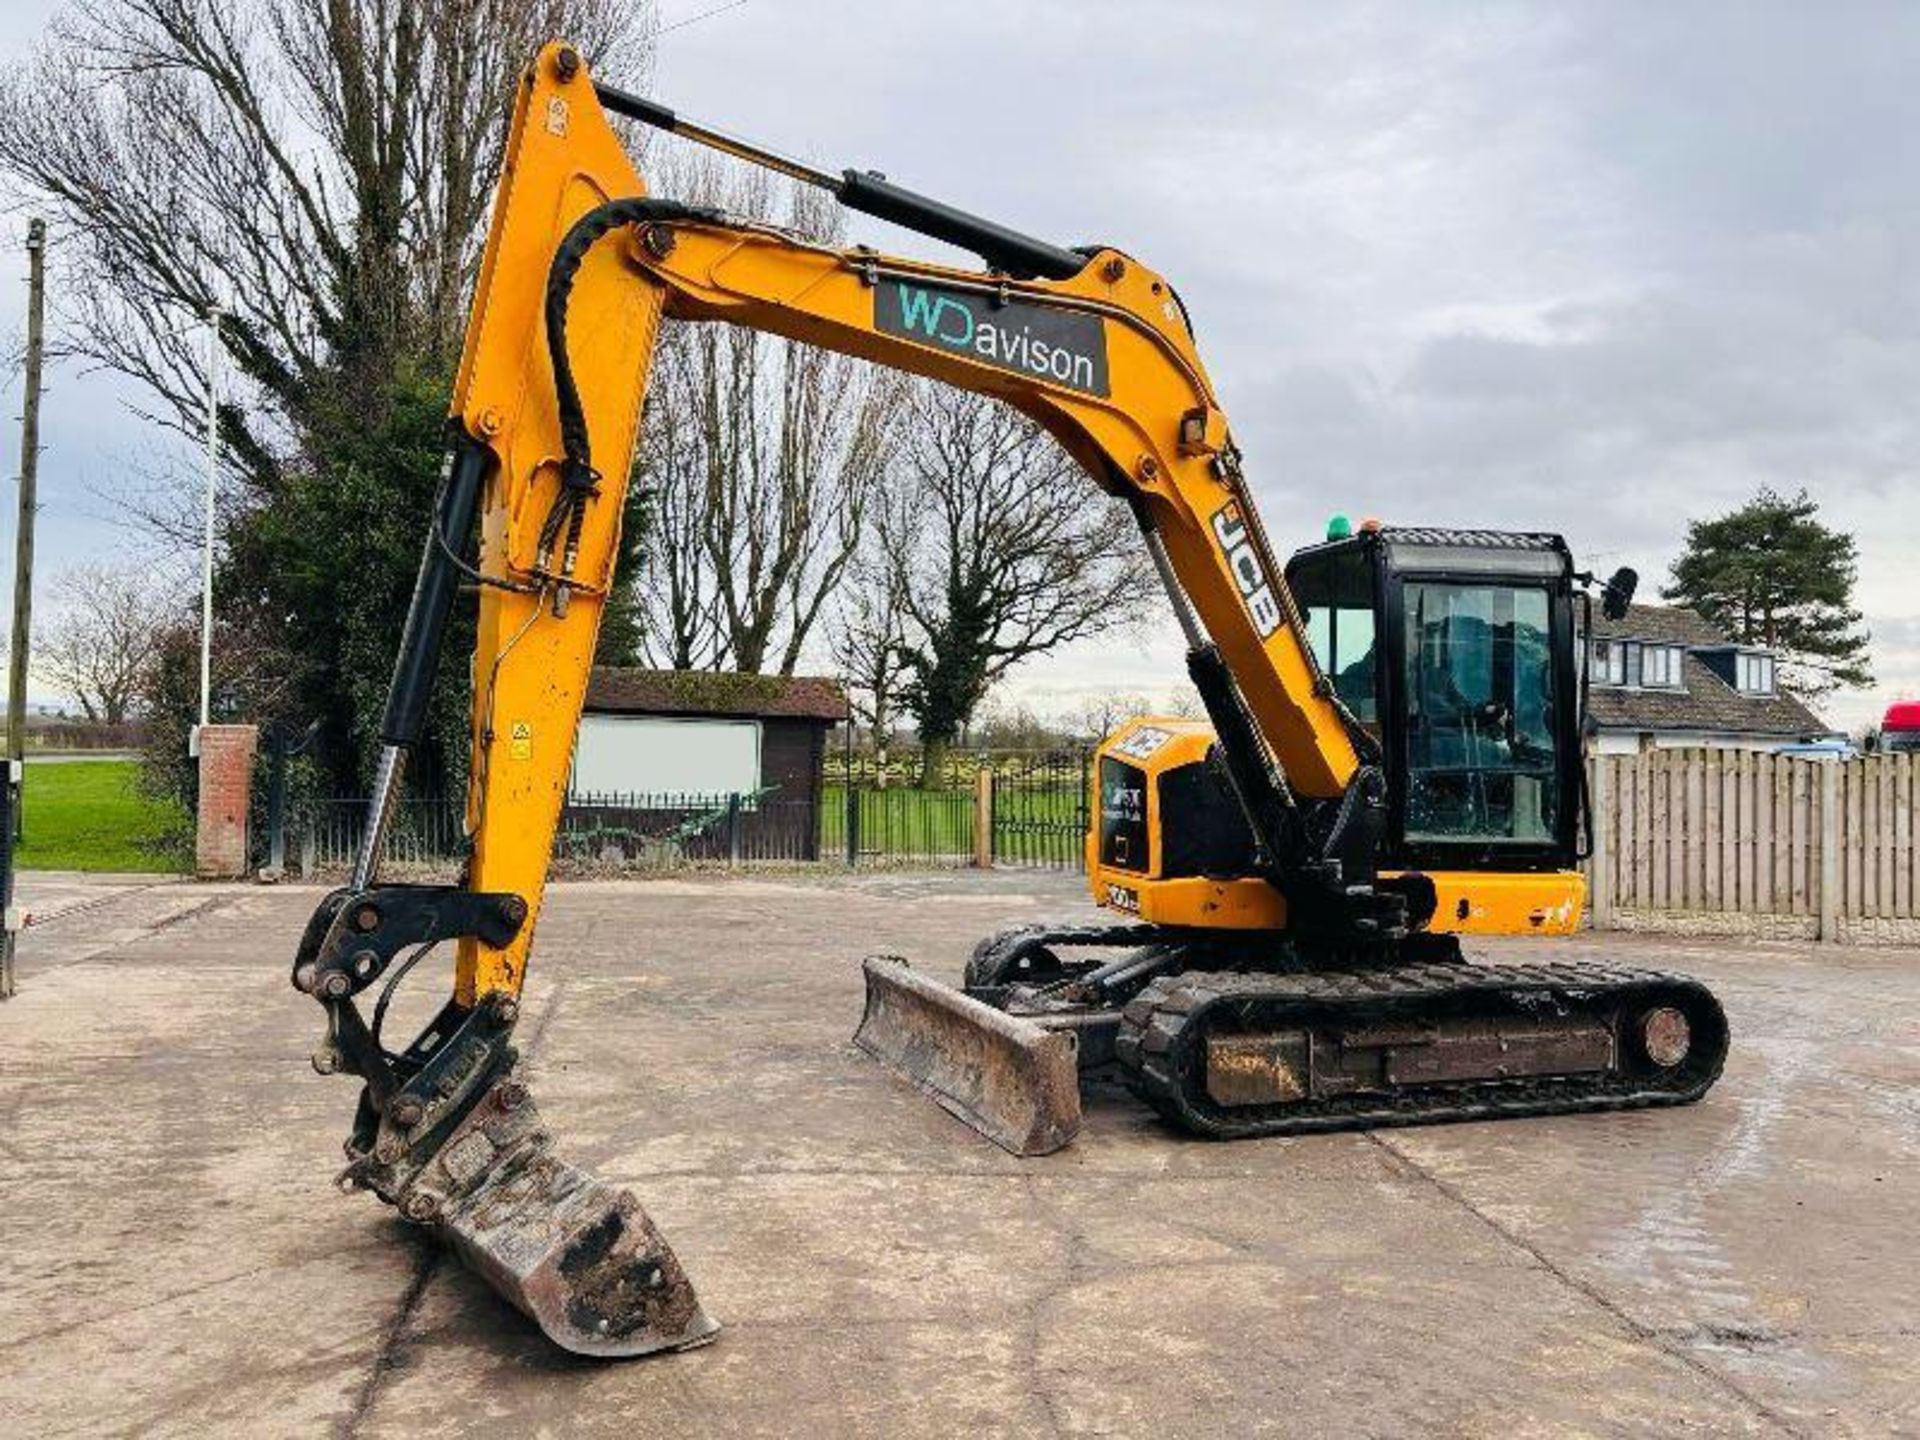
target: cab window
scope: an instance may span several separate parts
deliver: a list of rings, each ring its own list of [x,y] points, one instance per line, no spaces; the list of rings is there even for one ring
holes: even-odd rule
[[[1556,712],[1547,591],[1541,588],[1409,581],[1404,590],[1407,723],[1405,744],[1408,777],[1405,831],[1408,840],[1551,840],[1562,805],[1555,751]]]
[[[1353,552],[1296,564],[1288,581],[1305,619],[1310,646],[1322,671],[1330,678],[1339,699],[1363,725],[1378,734],[1378,705],[1376,679],[1376,628],[1371,568],[1362,554]]]

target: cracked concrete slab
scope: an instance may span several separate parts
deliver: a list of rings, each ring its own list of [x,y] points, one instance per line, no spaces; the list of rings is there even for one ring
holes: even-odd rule
[[[1920,1131],[1920,953],[1604,936],[1569,945],[1702,975],[1723,994],[1736,1032],[1727,1079],[1693,1109],[1218,1145],[1172,1137],[1113,1086],[1089,1094],[1085,1134],[1060,1155],[1024,1162],[1002,1154],[851,1050],[863,953],[892,950],[949,979],[985,929],[1087,908],[1070,878],[1004,873],[673,880],[559,886],[543,921],[525,1007],[533,1086],[566,1154],[633,1188],[674,1243],[724,1333],[709,1348],[612,1366],[556,1355],[530,1325],[378,1204],[331,1190],[353,1086],[309,1073],[319,1013],[285,984],[286,963],[316,890],[48,883],[22,953],[22,995],[0,1007],[0,1389],[10,1432],[33,1434],[1127,1435],[1894,1434],[1920,1432],[1920,1249],[1910,1243]],[[442,998],[430,961],[391,1024],[404,1031]]]

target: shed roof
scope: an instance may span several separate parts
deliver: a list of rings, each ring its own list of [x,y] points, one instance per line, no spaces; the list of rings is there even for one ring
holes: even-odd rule
[[[839,681],[825,677],[753,675],[728,672],[661,670],[626,667],[593,667],[584,708],[593,713],[696,716],[810,720],[825,723],[844,721],[848,714],[847,698]]]

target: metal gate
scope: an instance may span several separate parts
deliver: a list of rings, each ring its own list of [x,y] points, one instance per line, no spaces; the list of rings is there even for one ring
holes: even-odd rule
[[[1084,869],[1089,810],[1091,752],[1083,747],[1042,752],[1003,760],[992,771],[992,860],[998,864],[1072,870]]]

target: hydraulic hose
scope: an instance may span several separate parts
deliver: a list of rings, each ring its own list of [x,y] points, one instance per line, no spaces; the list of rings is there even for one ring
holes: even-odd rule
[[[570,506],[595,490],[599,477],[591,462],[591,447],[586,422],[567,347],[568,302],[581,265],[590,248],[617,226],[692,221],[719,222],[722,214],[713,208],[654,198],[632,198],[608,202],[588,212],[572,225],[554,255],[546,285],[544,309],[550,362],[553,372],[563,445],[562,500]],[[567,512],[549,515],[548,524],[556,533]]]

